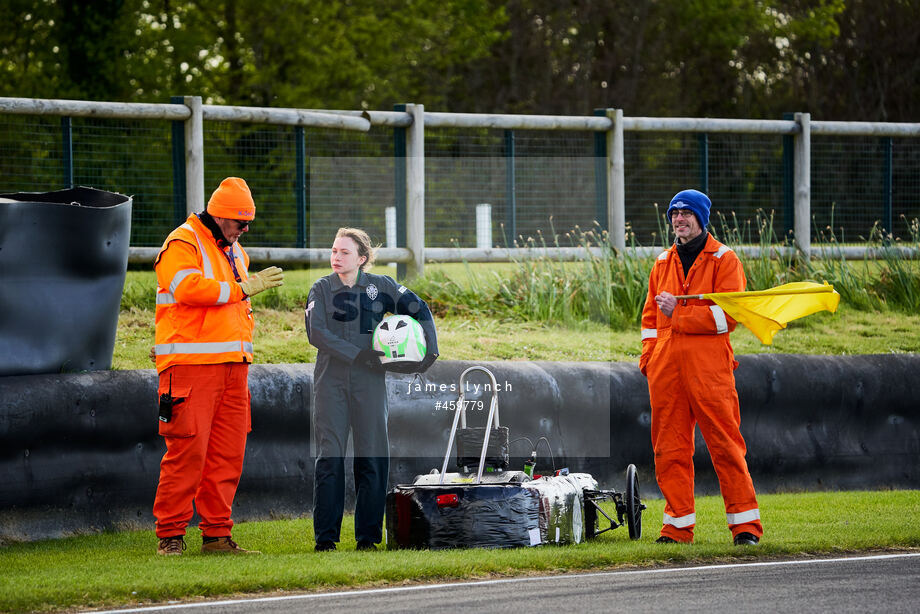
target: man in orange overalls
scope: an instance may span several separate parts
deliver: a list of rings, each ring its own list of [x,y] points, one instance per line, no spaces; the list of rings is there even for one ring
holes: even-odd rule
[[[155,261],[157,281],[155,361],[159,377],[160,413],[159,432],[165,439],[167,451],[161,462],[159,483],[153,508],[159,555],[181,555],[185,547],[184,536],[195,506],[201,519],[202,552],[245,554],[258,552],[242,549],[231,539],[231,507],[240,478],[247,435],[251,427],[248,370],[253,358],[253,322],[250,296],[282,284],[283,272],[275,266],[249,276],[249,257],[237,241],[255,218],[255,204],[245,180],[231,177],[224,180],[210,198],[205,212],[193,214],[167,237]]]
[[[747,280],[737,254],[707,233],[711,200],[698,190],[684,190],[674,196],[666,213],[676,237],[675,244],[659,255],[650,273],[649,289],[642,316],[642,353],[639,366],[648,379],[652,412],[651,431],[657,482],[666,501],[659,543],[692,543],[696,523],[694,497],[694,430],[697,423],[708,447],[724,499],[728,525],[735,545],[756,545],[763,533],[755,491],[745,460],[746,447],[740,431],[740,412],[733,372],[737,365],[728,336],[737,323],[712,301],[674,298],[680,295],[744,291]]]

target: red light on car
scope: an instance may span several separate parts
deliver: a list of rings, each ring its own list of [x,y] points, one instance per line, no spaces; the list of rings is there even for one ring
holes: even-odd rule
[[[459,505],[459,496],[456,494],[444,494],[436,496],[436,503],[439,508],[448,507],[455,507]]]

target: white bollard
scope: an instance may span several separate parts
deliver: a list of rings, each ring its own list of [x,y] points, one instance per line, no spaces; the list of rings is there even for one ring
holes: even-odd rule
[[[476,247],[479,249],[492,249],[492,227],[491,204],[486,203],[476,204]]]
[[[397,243],[396,206],[390,206],[385,208],[385,244],[387,248],[397,247]],[[389,263],[390,267],[395,268],[398,263]]]

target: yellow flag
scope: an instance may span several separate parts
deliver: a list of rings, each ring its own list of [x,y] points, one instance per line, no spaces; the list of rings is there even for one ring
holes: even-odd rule
[[[734,319],[748,328],[765,344],[770,345],[776,332],[786,327],[788,322],[823,310],[835,312],[840,300],[840,296],[831,285],[808,282],[793,282],[763,291],[714,293],[684,296],[676,298],[695,298],[712,300]]]

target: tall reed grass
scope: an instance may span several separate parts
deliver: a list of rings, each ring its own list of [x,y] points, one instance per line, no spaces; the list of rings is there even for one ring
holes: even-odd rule
[[[870,243],[881,251],[881,268],[876,287],[879,295],[884,296],[886,301],[907,312],[916,313],[920,307],[920,261],[901,257],[897,248],[904,247],[920,250],[920,221],[916,217],[908,225],[910,241],[894,240],[890,234],[884,233],[877,224],[870,236]]]
[[[616,329],[628,328],[638,321],[647,291],[647,281],[653,260],[637,256],[634,249],[619,253],[610,245],[608,233],[595,223],[591,230],[582,230],[579,226],[559,237],[551,223],[552,245],[556,247],[575,247],[584,250],[584,261],[562,263],[547,257],[516,261],[517,269],[500,287],[500,298],[524,318],[571,326],[588,321],[604,323]],[[536,239],[528,238],[520,246],[536,249],[547,248],[546,239],[540,233]],[[632,247],[636,246],[634,233],[630,233]]]
[[[642,256],[634,233],[628,228],[629,249],[620,252],[611,246],[607,232],[596,223],[588,231],[577,227],[559,236],[550,221],[551,236],[519,237],[514,245],[539,251],[549,246],[584,249],[584,259],[565,263],[549,257],[515,260],[509,268],[464,264],[465,279],[436,269],[410,283],[413,290],[425,299],[437,316],[486,317],[503,321],[537,321],[575,328],[590,321],[605,324],[618,331],[637,327],[646,296],[648,277],[656,256]],[[909,221],[910,239],[896,240],[875,226],[864,243],[875,250],[878,258],[847,262],[831,225],[815,232],[814,255],[809,261],[799,256],[790,237],[778,237],[774,230],[774,214],[757,211],[754,220],[739,221],[733,212],[728,217],[717,213],[709,231],[728,246],[752,245],[759,248],[755,257],[736,250],[745,268],[749,290],[759,290],[794,281],[828,281],[840,293],[844,303],[861,310],[880,311],[892,309],[909,313],[920,312],[920,259],[902,259],[897,248],[909,247],[920,251],[920,220]],[[286,285],[253,298],[260,308],[302,309],[310,283]],[[124,289],[122,309],[153,309],[155,305],[155,279],[147,283],[129,280]],[[669,243],[670,232],[659,214],[659,236]]]
[[[762,210],[756,210],[754,220],[740,222],[733,211],[729,219],[719,211],[716,216],[718,221],[710,230],[715,238],[729,246],[757,246],[758,256],[748,256],[740,250],[736,251],[744,267],[748,290],[761,290],[785,283],[801,280],[801,275],[796,272],[798,260],[790,237],[779,238],[774,229],[774,213],[767,214]]]
[[[573,247],[584,250],[584,259],[574,262],[563,262],[550,257],[514,259],[510,273],[476,273],[467,264],[468,278],[459,283],[438,271],[413,281],[413,289],[427,300],[433,311],[442,315],[484,315],[501,319],[548,322],[568,327],[577,327],[588,322],[598,322],[617,329],[628,328],[638,321],[647,290],[647,281],[653,259],[637,257],[631,249],[620,255],[610,245],[607,233],[596,224],[589,231],[577,227],[561,235],[557,234],[550,219],[551,238],[538,232],[536,237],[519,237],[513,246],[532,250],[537,253],[548,247]]]
[[[895,238],[876,223],[869,232],[869,237],[863,239],[866,247],[875,251],[876,257],[870,260],[868,256],[861,262],[853,262],[845,260],[842,249],[831,224],[817,232],[819,243],[816,249],[818,257],[810,260],[806,266],[809,276],[825,278],[841,294],[842,300],[859,309],[879,311],[890,309],[907,313],[916,313],[920,307],[920,261],[916,258],[903,258],[900,249],[920,250],[920,221],[916,218],[909,221],[902,215],[902,219],[908,227],[909,239]]]
[[[795,281],[826,281],[834,285],[845,303],[862,310],[882,311],[890,308],[912,314],[920,310],[920,260],[903,258],[897,248],[907,247],[920,251],[920,220],[909,222],[910,240],[896,240],[875,226],[865,241],[866,247],[876,250],[878,258],[854,262],[846,260],[830,227],[819,234],[814,246],[815,256],[807,260],[796,250],[791,236],[779,237],[774,230],[774,214],[758,210],[754,220],[739,221],[734,213],[727,217],[720,214],[710,230],[717,239],[730,246],[756,246],[754,257],[736,249],[746,272],[749,290],[764,289]],[[627,329],[638,325],[646,296],[648,277],[656,256],[639,256],[637,249],[627,249],[621,254],[610,245],[607,232],[596,225],[590,230],[575,229],[559,237],[554,230],[551,244],[581,247],[585,250],[585,261],[564,264],[549,258],[516,261],[516,271],[501,283],[498,295],[491,300],[507,306],[519,317],[570,326],[589,320],[608,324],[615,329]],[[535,238],[520,239],[517,245],[537,249],[548,246],[547,239],[540,234]],[[634,233],[628,230],[630,248],[638,247]],[[661,215],[660,236],[670,237]]]

